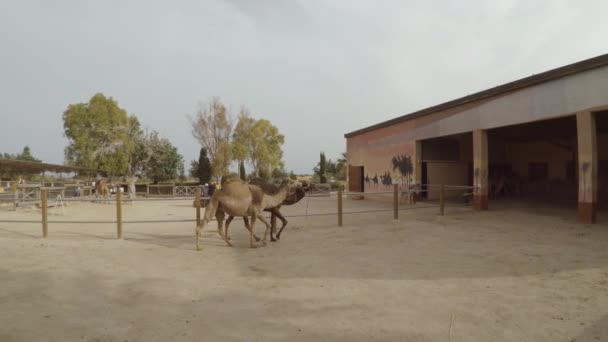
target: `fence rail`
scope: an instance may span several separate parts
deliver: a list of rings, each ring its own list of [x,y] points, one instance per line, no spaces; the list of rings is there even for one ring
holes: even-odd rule
[[[48,220],[48,208],[47,201],[49,190],[48,188],[40,188],[40,194],[41,220],[0,220],[0,223],[41,223],[42,227],[42,238],[48,238],[48,224],[116,224],[117,232],[117,238],[121,239],[123,235],[123,224],[177,223],[182,222],[187,223],[194,222],[199,226],[201,221],[201,211],[203,200],[208,200],[210,197],[201,197],[201,187],[194,187],[194,197],[186,197],[189,193],[187,189],[184,189],[184,197],[165,198],[161,199],[147,198],[123,199],[122,193],[117,192],[115,198],[101,199],[64,198],[63,202],[115,202],[116,208],[116,220],[85,221],[75,220]],[[181,201],[187,201],[194,200],[194,205],[196,214],[195,219],[151,220],[138,220],[124,221],[122,218],[122,208],[123,202],[144,201],[168,201],[166,200]],[[350,195],[369,194],[369,192],[344,192],[339,188],[337,192],[337,212],[309,214],[307,205],[307,212],[303,215],[286,215],[287,218],[298,217],[327,216],[337,216],[337,223],[340,228],[343,224],[343,216],[367,213],[393,212],[393,219],[398,221],[400,212],[407,210],[412,210],[434,208],[439,208],[438,215],[444,216],[446,207],[461,207],[462,205],[445,205],[445,189],[450,188],[469,189],[474,191],[475,187],[444,185],[438,185],[440,193],[439,204],[404,208],[399,208],[399,200],[400,188],[398,184],[394,184],[393,191],[387,191],[373,192],[386,194],[393,193],[393,209],[380,209],[357,211],[343,211],[343,195]],[[326,194],[309,195],[306,197],[331,197],[329,190]],[[34,202],[38,203],[38,201],[29,201]]]

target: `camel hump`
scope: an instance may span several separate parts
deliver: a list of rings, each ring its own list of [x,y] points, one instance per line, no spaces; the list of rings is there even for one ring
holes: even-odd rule
[[[260,188],[265,194],[270,195],[274,195],[280,192],[280,187],[266,181],[260,178],[253,178],[249,183],[249,184],[254,185]]]

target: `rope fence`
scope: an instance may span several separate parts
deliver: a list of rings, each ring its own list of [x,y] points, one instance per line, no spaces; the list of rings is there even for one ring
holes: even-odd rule
[[[117,192],[115,198],[101,199],[92,199],[72,198],[62,199],[63,202],[113,202],[116,206],[116,220],[101,220],[93,221],[71,220],[48,220],[48,190],[42,188],[40,201],[31,201],[40,204],[41,212],[41,220],[0,220],[0,223],[27,223],[31,224],[42,223],[42,234],[44,238],[48,237],[48,224],[116,224],[117,230],[117,238],[121,240],[123,224],[144,224],[167,223],[195,223],[200,226],[202,202],[211,198],[201,196],[200,188],[196,190],[196,196],[192,197],[162,198],[148,198],[122,199],[122,193]],[[399,207],[399,194],[408,193],[419,193],[425,190],[400,191],[399,185],[395,184],[392,191],[356,192],[343,192],[340,188],[337,192],[337,212],[321,213],[308,213],[308,204],[306,208],[307,214],[285,215],[284,218],[293,218],[327,216],[337,216],[338,226],[343,226],[343,216],[370,213],[393,212],[393,219],[398,221],[400,212],[423,209],[439,209],[439,215],[444,216],[445,208],[468,207],[470,203],[451,204],[445,205],[445,189],[470,189],[472,194],[476,188],[468,186],[438,185],[429,185],[439,188],[439,203],[434,205]],[[149,220],[122,220],[122,204],[130,202],[146,202],[149,201],[193,201],[196,212],[196,219]],[[379,209],[352,211],[343,211],[343,197],[351,195],[375,195],[378,194],[393,194],[393,209]],[[325,194],[307,195],[306,198],[333,197],[330,193]]]

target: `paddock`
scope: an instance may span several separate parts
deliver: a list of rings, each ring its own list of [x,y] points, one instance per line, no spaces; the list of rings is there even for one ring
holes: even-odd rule
[[[533,209],[519,201],[498,201],[490,211],[477,212],[466,206],[446,205],[444,217],[439,215],[437,206],[425,202],[399,206],[399,221],[393,220],[392,204],[381,201],[344,199],[343,227],[337,225],[335,197],[306,198],[296,205],[281,208],[290,221],[279,242],[251,250],[242,221],[235,221],[230,228],[234,248],[227,247],[219,237],[214,222],[204,231],[202,252],[194,250],[194,209],[191,201],[140,201],[122,207],[124,221],[157,221],[161,223],[125,223],[122,239],[116,239],[115,203],[68,203],[64,213],[49,211],[48,239],[41,238],[40,209],[33,208],[2,212],[3,220],[29,220],[33,223],[0,223],[0,341],[80,340],[85,341],[248,340],[252,341],[309,340],[348,341],[390,340],[399,341],[593,341],[608,339],[608,235],[606,214],[599,213],[597,226],[584,225],[577,222],[574,208],[542,205]],[[62,221],[109,221],[96,224],[58,224]]]

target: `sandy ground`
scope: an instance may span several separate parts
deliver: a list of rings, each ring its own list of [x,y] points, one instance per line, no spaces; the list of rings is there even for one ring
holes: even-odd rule
[[[392,221],[392,212],[346,215],[343,227],[336,227],[336,216],[291,218],[282,240],[256,249],[248,249],[248,237],[240,220],[231,227],[234,248],[227,248],[211,226],[205,231],[203,251],[194,250],[194,223],[125,224],[123,240],[115,240],[115,225],[49,224],[49,239],[40,239],[40,224],[0,223],[0,341],[370,341],[608,341],[608,228],[605,223],[592,226],[577,225],[572,209],[496,204],[490,212],[476,213],[467,208],[448,208],[444,217],[437,216],[437,208],[403,211],[399,222]],[[125,220],[193,219],[194,211],[189,202],[140,202],[124,208]],[[51,215],[50,220],[112,220],[116,211],[113,205],[83,203],[67,207],[64,215]],[[328,213],[335,211],[335,198],[316,198],[283,209],[285,214]],[[386,204],[345,200],[345,211],[389,209]],[[40,218],[37,210],[21,210],[17,212],[0,211],[0,220]]]

